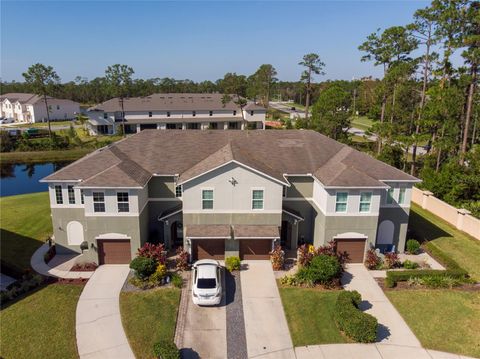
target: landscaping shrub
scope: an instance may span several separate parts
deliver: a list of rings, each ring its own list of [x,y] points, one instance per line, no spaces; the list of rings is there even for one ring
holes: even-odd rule
[[[189,269],[189,263],[188,265],[189,260],[189,256],[188,252],[183,249],[183,247],[178,247],[176,251],[177,256],[175,260],[177,270],[184,271]]]
[[[153,258],[140,257],[138,256],[132,260],[130,264],[130,268],[134,270],[137,277],[142,280],[145,280],[156,271],[157,263]]]
[[[155,358],[166,359],[180,359],[180,353],[176,345],[173,341],[165,340],[160,341],[154,344],[153,351]]]
[[[376,318],[367,313],[362,312],[358,307],[361,301],[361,295],[356,291],[342,291],[339,295],[336,302],[334,315],[334,319],[339,329],[345,333],[350,338],[357,342],[366,343],[375,342],[378,323]]]
[[[142,247],[138,249],[137,254],[137,255],[141,257],[150,258],[154,259],[157,263],[164,264],[165,264],[166,260],[166,256],[167,252],[163,244],[157,244],[157,245],[150,243],[146,242]]]
[[[397,253],[393,252],[389,252],[385,254],[384,263],[384,267],[388,269],[395,268],[400,266],[400,261]]]
[[[461,269],[448,269],[446,270],[416,270],[394,271],[387,271],[387,276],[385,282],[386,286],[391,288],[395,286],[397,282],[403,281],[407,281],[413,277],[422,278],[431,276],[440,277],[445,277],[445,276],[461,280],[465,279],[467,275],[467,272]]]
[[[322,254],[313,258],[310,263],[307,267],[303,267],[299,269],[296,275],[296,279],[301,283],[311,286],[317,284],[331,284],[334,279],[339,277],[341,273],[342,268],[337,258],[330,256]]]
[[[230,272],[237,270],[240,270],[241,262],[240,258],[237,256],[226,257],[225,263],[227,270]]]
[[[299,267],[303,267],[308,266],[310,262],[313,257],[313,246],[309,246],[305,244],[302,245],[297,248],[297,263]]]
[[[286,275],[280,278],[280,282],[282,285],[291,286],[296,286],[299,284],[296,276],[294,275]]]
[[[412,254],[416,254],[418,253],[420,248],[420,244],[417,240],[413,239],[409,239],[406,244],[406,248],[408,253]]]
[[[270,251],[270,259],[272,264],[273,270],[278,271],[283,269],[284,265],[284,261],[285,253],[282,249],[280,245],[275,245],[275,247],[271,253]]]
[[[28,274],[23,276],[22,280],[13,284],[12,285],[9,290],[3,291],[0,292],[0,304],[4,304],[9,301],[14,299],[19,296],[39,286],[44,282],[44,278],[39,275],[30,275]]]
[[[365,260],[365,265],[368,269],[372,270],[374,269],[378,269],[381,264],[381,260],[374,249],[369,249],[367,252]]]
[[[409,270],[415,269],[419,267],[419,264],[415,262],[409,260],[405,260],[402,265],[405,269],[411,269]]]
[[[163,281],[167,273],[167,268],[165,264],[163,264],[159,263],[155,271],[149,278],[149,283],[150,281],[153,286],[163,284]]]
[[[178,288],[182,288],[183,284],[183,278],[177,273],[173,273],[171,276],[171,281],[174,287]]]
[[[421,284],[431,288],[451,288],[459,285],[463,282],[460,279],[451,277],[452,276],[445,275],[447,276],[426,276],[422,278],[420,278]]]

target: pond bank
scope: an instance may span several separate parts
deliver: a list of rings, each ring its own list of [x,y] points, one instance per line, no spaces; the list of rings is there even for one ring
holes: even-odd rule
[[[56,162],[73,161],[78,159],[95,150],[95,148],[83,148],[79,149],[65,150],[45,151],[13,152],[4,152],[0,154],[0,161],[2,164],[33,163]]]

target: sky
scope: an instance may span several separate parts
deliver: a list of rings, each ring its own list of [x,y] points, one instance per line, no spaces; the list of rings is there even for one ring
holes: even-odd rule
[[[218,79],[228,72],[250,75],[262,64],[269,63],[276,67],[279,80],[294,81],[299,79],[302,69],[298,64],[304,54],[312,52],[318,53],[325,64],[325,75],[316,80],[335,79],[349,80],[366,76],[381,77],[382,68],[360,61],[362,54],[357,48],[375,29],[410,23],[415,10],[428,6],[428,1],[266,1],[262,2],[244,1],[171,1],[61,1],[15,1],[1,0],[1,35],[0,74],[3,81],[23,81],[22,73],[31,65],[38,62],[54,67],[63,82],[72,81],[77,75],[90,79],[103,76],[106,66],[117,63],[127,64],[135,70],[135,78],[170,77],[197,81]]]

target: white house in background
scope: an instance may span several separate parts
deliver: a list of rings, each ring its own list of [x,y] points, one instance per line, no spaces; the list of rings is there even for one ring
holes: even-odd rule
[[[34,123],[47,121],[47,110],[42,96],[28,93],[8,93],[0,96],[0,117],[13,118],[17,122],[21,122]],[[73,120],[80,111],[79,103],[65,99],[59,99],[48,96],[47,98],[49,115],[51,121],[68,120]]]
[[[125,133],[135,133],[145,129],[195,129],[199,130],[214,129],[265,129],[266,108],[251,102],[242,109],[232,101],[224,103],[222,94],[194,93],[158,93],[143,97],[124,98],[123,103],[123,108],[125,115]],[[94,135],[101,134],[115,134],[122,123],[122,106],[119,98],[113,98],[89,109],[88,113],[90,134]]]

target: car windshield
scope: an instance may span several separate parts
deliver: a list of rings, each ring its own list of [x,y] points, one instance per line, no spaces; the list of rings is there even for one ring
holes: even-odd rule
[[[202,289],[211,289],[216,287],[216,279],[214,278],[199,278],[197,282],[197,288]]]

